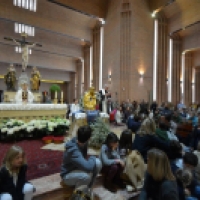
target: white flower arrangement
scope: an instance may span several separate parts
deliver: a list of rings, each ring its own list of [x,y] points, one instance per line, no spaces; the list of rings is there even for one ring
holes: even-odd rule
[[[55,134],[64,134],[65,130],[69,127],[70,123],[70,121],[66,119],[54,118],[53,118],[49,120],[44,119],[40,120],[31,120],[30,122],[26,123],[25,122],[21,120],[11,119],[9,121],[5,121],[1,122],[0,127],[0,141],[1,139],[1,134],[4,134],[4,138],[9,135],[13,135],[15,139],[16,138],[20,137],[25,137],[27,132],[28,134],[34,131],[36,131],[36,135],[41,134],[43,135],[48,134],[51,132],[50,134],[52,134],[55,130]]]

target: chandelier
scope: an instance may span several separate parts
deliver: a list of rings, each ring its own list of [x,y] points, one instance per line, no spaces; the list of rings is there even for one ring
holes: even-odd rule
[[[35,27],[29,26],[24,24],[16,23],[15,24],[15,33],[25,33],[29,36],[35,36]]]
[[[17,6],[22,8],[27,9],[31,11],[36,12],[37,6],[37,0],[13,0],[14,7],[15,6]]]

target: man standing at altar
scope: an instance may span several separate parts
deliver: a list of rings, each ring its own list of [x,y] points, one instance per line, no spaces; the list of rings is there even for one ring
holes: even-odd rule
[[[105,85],[104,88],[99,91],[100,97],[99,107],[100,111],[104,112],[102,113],[107,113],[107,101],[110,97],[111,99],[111,93],[107,90],[109,89],[107,85]]]
[[[26,81],[22,81],[21,83],[21,87],[17,92],[15,96],[15,99],[16,103],[33,103],[34,97],[34,96],[30,90],[28,89],[28,85]]]

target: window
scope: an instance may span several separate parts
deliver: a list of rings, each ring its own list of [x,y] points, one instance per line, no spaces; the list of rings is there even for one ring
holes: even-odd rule
[[[20,53],[22,52],[22,50],[20,46],[15,46],[15,52]],[[32,54],[32,50],[30,48],[29,50],[29,54]]]
[[[25,33],[29,36],[35,36],[35,28],[31,26],[26,25],[17,23],[15,23],[15,33]]]
[[[27,9],[31,11],[36,12],[37,6],[37,0],[13,0],[14,7],[15,6],[17,6],[22,8]]]

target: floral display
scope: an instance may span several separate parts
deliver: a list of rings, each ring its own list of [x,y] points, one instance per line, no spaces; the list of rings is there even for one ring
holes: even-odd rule
[[[25,139],[30,138],[41,138],[47,135],[60,136],[65,134],[66,130],[68,130],[70,124],[69,120],[60,118],[44,119],[46,118],[39,120],[32,120],[28,122],[27,123],[21,120],[12,119],[8,120],[5,120],[0,123],[0,141],[8,141]]]

